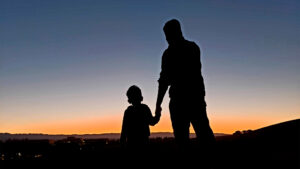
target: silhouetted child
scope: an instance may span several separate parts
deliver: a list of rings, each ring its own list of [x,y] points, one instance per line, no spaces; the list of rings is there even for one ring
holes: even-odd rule
[[[159,120],[161,115],[160,111],[156,112],[155,116],[153,118],[151,111],[147,105],[141,103],[143,99],[142,93],[139,87],[132,85],[128,90],[126,94],[128,98],[128,101],[131,105],[125,110],[124,114],[121,134],[120,141],[122,146],[125,146],[124,145],[129,148],[142,148],[146,147],[149,141],[150,131],[149,125],[154,126]]]

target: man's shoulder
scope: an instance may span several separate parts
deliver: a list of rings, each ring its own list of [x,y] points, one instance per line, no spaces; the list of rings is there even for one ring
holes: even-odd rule
[[[200,49],[196,42],[187,40],[184,40],[184,41],[181,46],[186,49],[190,49],[188,50],[192,49],[196,50],[200,50]],[[168,46],[168,48],[164,50],[163,54],[163,58],[167,58],[169,54],[173,52],[175,48],[175,52],[176,50],[176,48]]]
[[[193,41],[185,40],[185,43],[190,46],[195,48],[199,48],[199,46]]]
[[[169,51],[170,51],[170,47],[168,47],[168,48],[164,50],[163,55],[163,56],[168,55]]]

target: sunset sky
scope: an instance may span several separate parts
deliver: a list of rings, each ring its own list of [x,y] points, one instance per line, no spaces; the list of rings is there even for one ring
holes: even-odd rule
[[[104,1],[88,0],[53,0],[49,1],[37,0],[1,0],[0,5],[0,132],[24,133],[72,134],[120,132],[124,110],[129,105],[125,94],[128,87],[134,84],[142,89],[145,103],[154,111],[160,70],[161,56],[167,45],[162,29],[165,22],[176,17],[181,23],[185,38],[195,42],[200,46],[202,53],[201,59],[203,67],[202,69],[206,87],[206,96],[208,116],[213,130],[218,133],[232,133],[237,130],[255,129],[280,122],[300,118],[300,1],[292,0],[247,0],[243,1],[227,0],[187,1],[165,0],[137,1],[111,0]],[[168,107],[169,98],[166,94],[163,105],[162,119],[157,126],[151,128],[151,132],[172,131]]]

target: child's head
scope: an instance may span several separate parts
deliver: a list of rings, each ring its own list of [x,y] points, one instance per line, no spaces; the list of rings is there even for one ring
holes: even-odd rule
[[[141,92],[140,88],[134,85],[132,86],[128,89],[126,94],[128,98],[128,101],[129,103],[135,105],[133,104],[138,104],[142,102],[143,100],[142,92]]]

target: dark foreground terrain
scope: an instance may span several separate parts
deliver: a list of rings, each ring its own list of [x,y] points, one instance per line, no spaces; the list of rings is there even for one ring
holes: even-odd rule
[[[147,167],[176,167],[180,166],[186,168],[190,166],[199,166],[196,168],[300,168],[300,119],[281,123],[252,131],[248,131],[236,132],[232,135],[217,137],[217,142],[213,149],[207,146],[203,147],[199,146],[195,139],[191,139],[190,151],[179,151],[173,138],[151,138],[148,149],[131,152],[121,147],[118,140],[114,139],[82,139],[74,137],[70,137],[66,139],[58,140],[8,140],[0,142],[0,168],[11,168],[16,165],[23,164],[35,165],[60,164],[73,165],[82,164],[86,166],[89,165],[105,166],[113,166],[117,167],[126,165],[131,166],[135,165],[142,168]]]

